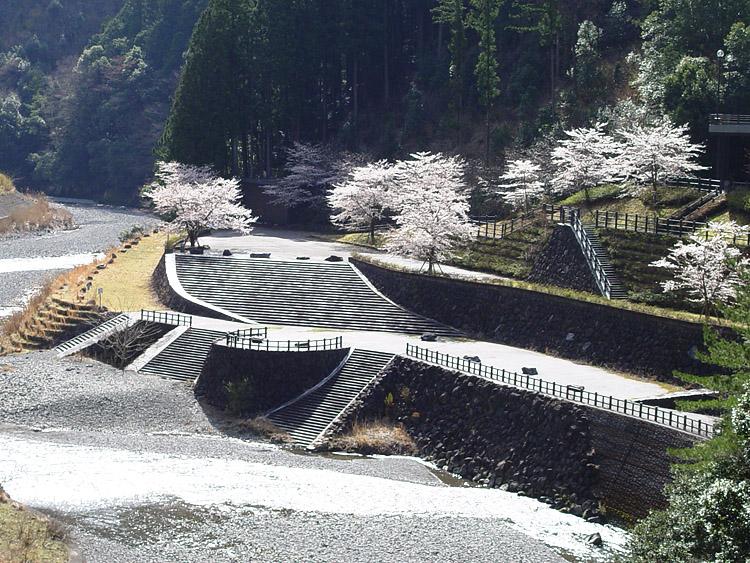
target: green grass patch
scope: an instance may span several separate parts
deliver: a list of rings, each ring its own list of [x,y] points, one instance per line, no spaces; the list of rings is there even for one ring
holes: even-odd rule
[[[691,188],[673,187],[664,187],[658,189],[655,203],[650,192],[638,197],[620,197],[622,190],[622,186],[618,184],[609,184],[590,189],[591,201],[587,202],[583,190],[557,202],[557,205],[580,207],[583,211],[585,221],[594,215],[596,211],[613,213],[646,215],[651,216],[667,217],[685,205],[701,197],[703,192]]]

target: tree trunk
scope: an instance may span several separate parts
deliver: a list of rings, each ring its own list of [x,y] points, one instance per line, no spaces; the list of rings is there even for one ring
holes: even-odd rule
[[[390,93],[389,74],[389,60],[388,37],[388,4],[389,0],[384,0],[383,5],[383,23],[384,27],[383,46],[384,68],[383,84],[384,90],[384,103],[387,104],[389,100]]]
[[[485,122],[485,164],[489,164],[490,146],[490,109],[489,104],[486,109]]]
[[[374,245],[375,243],[375,233],[376,221],[375,219],[371,219],[370,224],[370,243]]]
[[[233,135],[231,142],[231,161],[230,172],[233,177],[236,177],[238,174],[237,166],[238,160],[238,146],[237,137]]]
[[[248,138],[247,132],[242,135],[242,144],[241,148],[242,154],[242,159],[243,177],[246,178],[250,177],[249,153]]]

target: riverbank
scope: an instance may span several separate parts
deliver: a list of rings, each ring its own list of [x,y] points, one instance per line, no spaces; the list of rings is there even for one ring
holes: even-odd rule
[[[63,563],[69,561],[69,550],[65,542],[65,530],[61,524],[49,518],[28,510],[19,504],[11,500],[0,485],[0,561],[14,562]]]
[[[618,553],[627,535],[616,528],[589,523],[538,502],[503,491],[464,486],[452,477],[413,458],[309,455],[296,453],[260,440],[225,437],[216,421],[194,401],[190,387],[172,381],[128,374],[89,360],[56,359],[48,352],[3,358],[0,362],[0,419],[8,423],[0,429],[0,470],[9,493],[19,501],[62,520],[69,528],[72,539],[87,561],[234,561],[241,560],[390,561],[421,560],[440,561],[521,560],[546,562],[608,560]],[[601,533],[605,548],[592,547],[585,539],[592,533]]]

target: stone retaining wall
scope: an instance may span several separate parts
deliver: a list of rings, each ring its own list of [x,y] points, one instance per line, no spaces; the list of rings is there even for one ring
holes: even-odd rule
[[[678,431],[646,423],[636,419],[502,385],[405,358],[397,358],[346,412],[332,430],[332,434],[344,432],[357,420],[388,418],[401,423],[416,442],[421,456],[442,468],[475,482],[533,496],[559,509],[596,520],[600,503],[619,515],[639,517],[664,504],[662,489],[669,480],[671,458],[667,448],[689,446],[698,439]]]
[[[461,330],[476,337],[624,371],[651,376],[665,382],[675,382],[673,370],[697,373],[708,373],[709,369],[694,358],[695,349],[703,345],[702,325],[670,319],[523,289],[395,271],[351,258],[352,263],[384,294],[401,305],[420,314]]]
[[[229,400],[227,384],[234,383],[237,389],[242,389],[242,413],[249,416],[266,412],[296,397],[328,376],[348,354],[348,349],[302,352],[275,352],[246,350],[229,347],[219,343],[212,346],[196,385],[195,394],[210,404],[223,409],[227,407]]]
[[[573,231],[570,227],[562,225],[556,225],[547,244],[536,260],[528,280],[537,283],[588,292],[597,295],[601,294],[587,262]]]

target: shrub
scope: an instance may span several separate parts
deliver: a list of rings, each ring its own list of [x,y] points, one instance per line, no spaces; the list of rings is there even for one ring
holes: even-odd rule
[[[350,432],[331,440],[328,446],[330,450],[340,450],[365,454],[400,455],[414,455],[417,451],[416,445],[403,426],[394,424],[382,421],[355,422]]]
[[[750,213],[750,188],[746,188],[744,189],[735,189],[727,192],[726,197],[728,206],[732,209],[746,213]]]
[[[7,193],[11,193],[16,191],[15,187],[11,178],[3,173],[0,173],[0,194]]]

